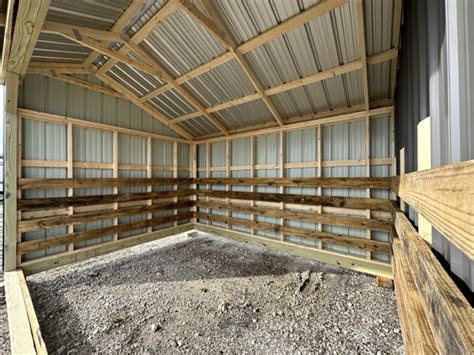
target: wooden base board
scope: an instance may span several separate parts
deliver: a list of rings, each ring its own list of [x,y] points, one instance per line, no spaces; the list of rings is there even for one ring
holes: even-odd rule
[[[42,337],[39,325],[23,272],[20,268],[9,272],[5,272],[5,289],[8,317],[11,354],[47,354],[47,349]]]
[[[279,241],[257,236],[229,230],[213,226],[205,225],[198,223],[194,227],[196,230],[220,235],[244,242],[262,246],[281,252],[312,259],[326,263],[339,266],[357,271],[379,276],[393,280],[391,265],[339,254],[331,252],[298,245],[286,242]]]
[[[93,257],[125,248],[130,247],[147,242],[163,238],[188,231],[194,228],[192,222],[178,226],[130,237],[94,246],[83,248],[72,252],[59,255],[55,255],[37,260],[28,261],[21,264],[21,267],[27,276],[36,273],[80,261]]]
[[[382,287],[390,289],[393,289],[393,280],[388,278],[380,277],[382,276],[377,276],[376,279],[376,283],[378,287]]]

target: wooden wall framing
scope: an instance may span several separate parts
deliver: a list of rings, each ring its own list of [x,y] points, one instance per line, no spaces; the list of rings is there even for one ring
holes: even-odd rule
[[[198,197],[197,210],[202,212],[197,214],[197,222],[218,226],[224,224],[226,229],[232,229],[232,225],[248,226],[250,235],[255,235],[258,229],[272,230],[269,225],[256,221],[256,216],[263,215],[262,208],[268,214],[278,218],[279,223],[273,227],[273,231],[279,230],[281,242],[286,242],[285,231],[290,231],[295,235],[304,235],[306,232],[285,227],[286,218],[291,218],[291,210],[296,208],[302,211],[300,216],[306,211],[317,212],[323,217],[330,214],[337,219],[337,213],[346,213],[355,218],[363,217],[370,221],[377,219],[390,218],[387,211],[369,208],[364,211],[357,209],[340,208],[323,204],[316,206],[303,206],[282,200],[276,205],[276,200],[268,200],[270,194],[255,194],[256,186],[261,185],[257,180],[268,182],[271,186],[279,186],[279,193],[285,195],[285,184],[279,185],[278,181],[285,178],[285,169],[300,168],[316,168],[318,178],[322,175],[322,168],[329,167],[365,167],[365,176],[370,178],[370,171],[372,166],[389,166],[390,176],[393,172],[394,159],[393,116],[393,108],[384,108],[355,114],[298,124],[294,124],[235,135],[223,138],[212,138],[195,142],[206,148],[206,166],[197,166],[197,172],[205,173],[208,179],[197,179],[202,185],[206,184],[206,191],[198,189]],[[354,160],[338,160],[326,161],[322,159],[322,143],[321,132],[323,126],[348,122],[363,122],[365,127],[365,158]],[[285,134],[294,131],[306,128],[315,128],[317,133],[316,147],[317,157],[316,161],[308,161],[297,163],[288,163],[285,158]],[[381,116],[390,117],[389,150],[389,156],[382,158],[370,158],[370,120]],[[255,164],[256,137],[279,133],[278,153],[280,157],[278,163],[266,164]],[[233,139],[242,139],[248,137],[250,140],[250,165],[232,165],[232,153],[231,148]],[[235,179],[209,178],[213,172],[219,172],[229,177],[233,171],[247,171],[253,178],[256,171],[265,169],[278,170],[278,178],[272,179]],[[225,142],[226,150],[226,164],[221,166],[211,166],[210,161],[212,143]],[[250,193],[233,192],[229,184],[234,184],[233,180],[247,181],[247,184],[239,184],[250,187]],[[323,253],[327,251],[323,249],[322,239],[324,224],[320,218],[314,235],[319,236],[316,246]],[[250,214],[250,220],[237,219],[232,217],[232,210]],[[227,192],[212,191],[212,185],[224,185]],[[226,212],[226,218],[212,214],[212,209]],[[364,193],[367,201],[371,199],[371,189],[367,188]],[[367,241],[371,241],[371,228],[363,227],[367,232]],[[372,253],[369,249],[365,254],[369,262],[372,258]],[[317,195],[321,195],[322,190],[320,185],[317,189]],[[271,208],[278,208],[283,212],[279,214]],[[274,194],[276,199],[280,194]]]

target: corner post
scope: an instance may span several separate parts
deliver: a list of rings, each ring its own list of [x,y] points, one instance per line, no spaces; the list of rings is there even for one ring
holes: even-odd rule
[[[18,128],[17,105],[18,97],[19,75],[8,71],[5,75],[4,109],[5,135],[4,139],[5,145],[4,164],[5,168],[4,185],[5,194],[4,203],[4,233],[5,251],[4,270],[8,272],[17,268],[17,194],[17,142]]]

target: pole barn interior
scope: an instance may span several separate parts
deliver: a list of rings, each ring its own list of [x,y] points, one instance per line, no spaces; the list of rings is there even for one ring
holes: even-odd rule
[[[366,274],[394,294],[405,353],[473,353],[472,292],[474,281],[474,207],[474,120],[473,37],[474,4],[467,0],[261,0],[4,0],[0,16],[2,45],[1,79],[4,85],[4,200],[3,267],[11,353],[48,353],[48,344],[43,340],[29,285],[29,276],[54,269],[134,246],[183,233],[206,233],[309,259]]]

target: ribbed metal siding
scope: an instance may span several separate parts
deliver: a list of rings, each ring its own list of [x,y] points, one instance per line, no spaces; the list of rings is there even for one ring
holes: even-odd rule
[[[26,75],[25,80],[19,90],[19,97],[18,106],[24,108],[43,112],[67,116],[112,125],[165,135],[173,137],[179,137],[176,133],[128,101],[95,92],[72,85],[56,80],[37,75]],[[97,82],[97,79],[91,76],[82,76],[90,81]]]

